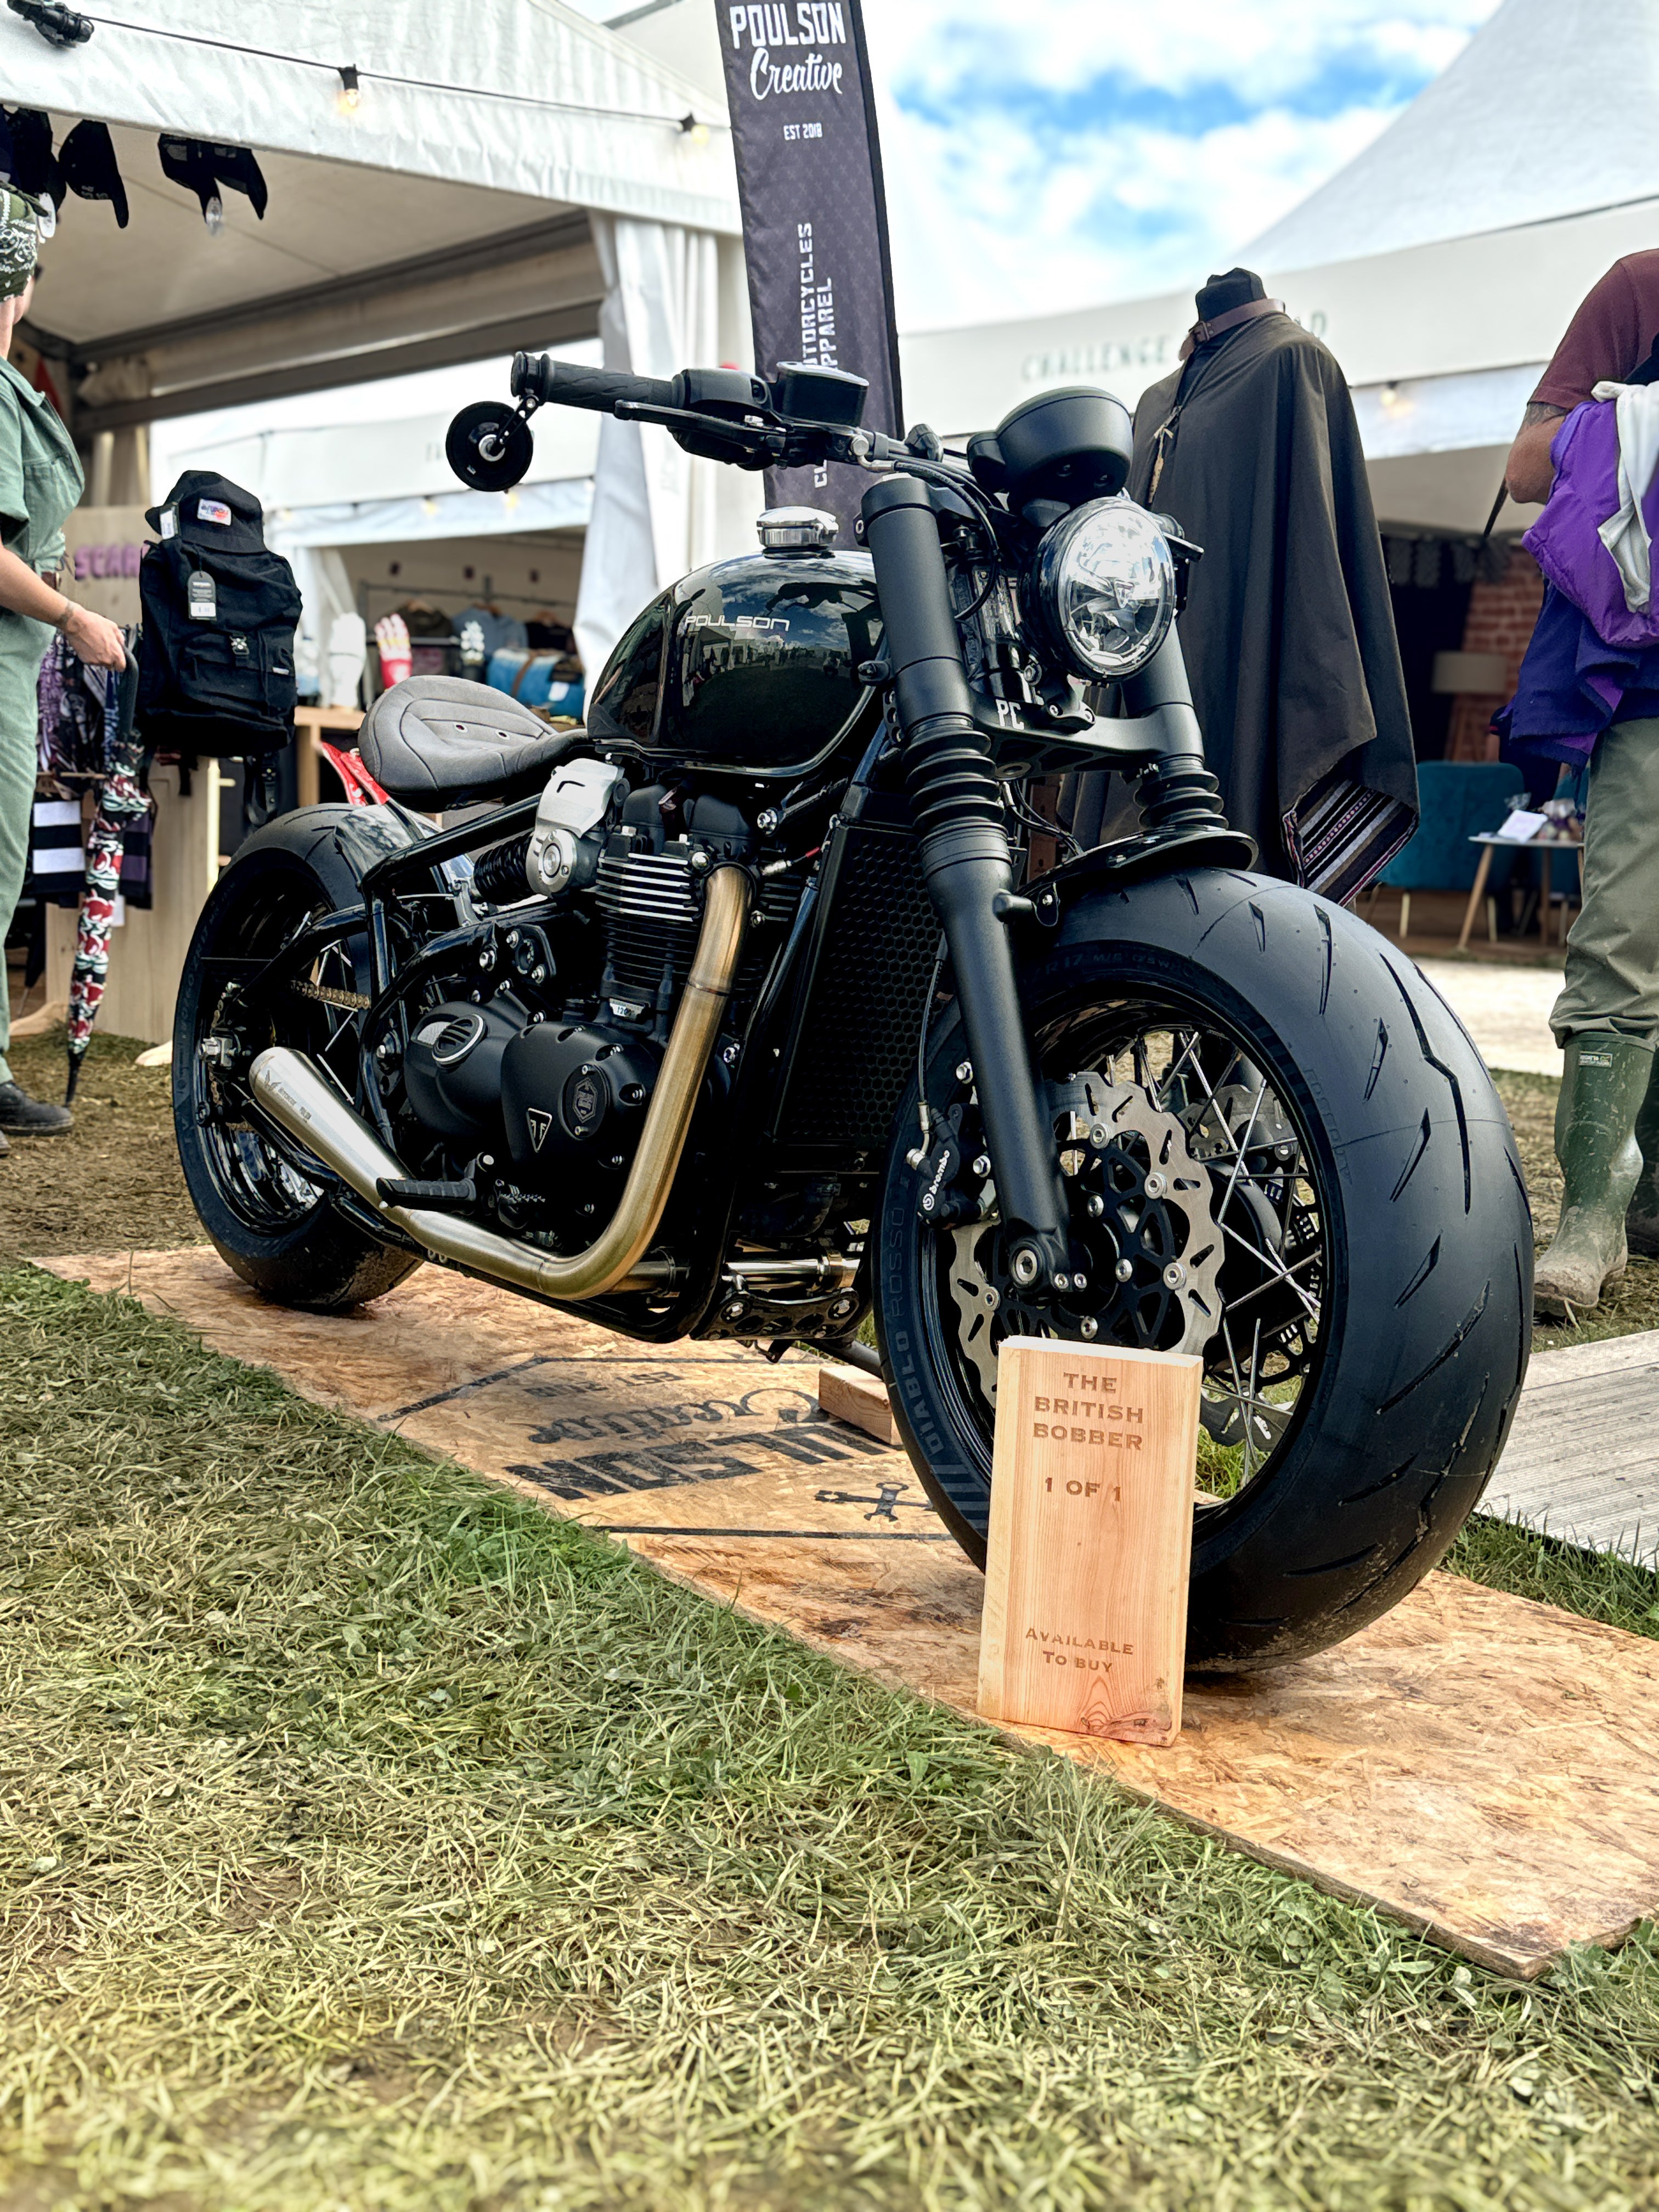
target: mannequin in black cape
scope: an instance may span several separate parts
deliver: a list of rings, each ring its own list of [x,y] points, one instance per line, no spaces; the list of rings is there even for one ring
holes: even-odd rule
[[[1237,268],[1206,283],[1179,371],[1147,390],[1136,409],[1134,459],[1127,490],[1203,547],[1179,629],[1207,752],[1230,821],[1257,840],[1263,870],[1346,899],[1367,884],[1417,826],[1415,758],[1384,565],[1351,398],[1339,367],[1323,343],[1294,322],[1252,272]],[[1070,779],[1060,811],[1085,846],[1130,832],[1135,817],[1123,780],[1097,773]]]

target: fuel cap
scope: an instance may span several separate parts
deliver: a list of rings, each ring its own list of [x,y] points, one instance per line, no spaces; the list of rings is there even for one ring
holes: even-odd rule
[[[793,506],[766,509],[758,516],[757,529],[762,546],[768,550],[813,549],[828,544],[839,532],[839,520],[831,513],[803,506]]]

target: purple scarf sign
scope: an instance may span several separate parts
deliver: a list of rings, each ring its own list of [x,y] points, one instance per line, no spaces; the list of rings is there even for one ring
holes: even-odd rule
[[[1598,534],[1601,526],[1620,507],[1616,401],[1585,402],[1568,415],[1551,445],[1557,475],[1545,510],[1521,541],[1548,580],[1583,614],[1606,646],[1641,649],[1659,644],[1659,590],[1655,591],[1645,611],[1627,608],[1620,570]],[[1659,542],[1659,474],[1657,471],[1641,500],[1642,512],[1650,538]]]
[[[757,371],[769,381],[787,361],[836,368],[866,380],[866,428],[902,435],[898,356],[879,145],[860,0],[785,0],[785,4],[746,5],[716,0],[739,187]],[[841,519],[840,549],[854,549],[853,523],[867,480],[859,470],[828,465],[767,472],[767,496],[770,504],[802,504],[832,509]]]

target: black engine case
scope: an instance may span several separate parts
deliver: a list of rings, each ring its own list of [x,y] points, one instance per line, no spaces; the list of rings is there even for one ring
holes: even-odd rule
[[[652,1041],[602,1024],[547,1023],[528,1028],[508,1046],[501,1061],[501,1103],[508,1148],[516,1167],[532,1182],[544,1183],[572,1170],[620,1177],[630,1166],[663,1054]]]
[[[422,1124],[459,1145],[473,1145],[484,1139],[499,1140],[501,1128],[501,1091],[504,1054],[524,1029],[526,1018],[516,1007],[499,1001],[483,1006],[464,1001],[442,1003],[420,1016],[410,1035],[403,1065],[410,1103]]]

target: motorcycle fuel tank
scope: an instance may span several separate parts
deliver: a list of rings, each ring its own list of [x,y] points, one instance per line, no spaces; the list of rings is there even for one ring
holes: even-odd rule
[[[827,757],[842,738],[877,720],[878,696],[857,678],[860,664],[879,657],[883,635],[870,556],[815,548],[769,550],[721,562],[695,572],[652,600],[620,640],[599,678],[586,715],[589,734],[601,744],[625,744],[644,755],[763,778],[797,776]]]

